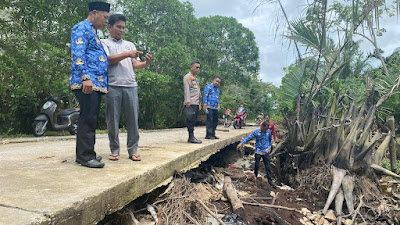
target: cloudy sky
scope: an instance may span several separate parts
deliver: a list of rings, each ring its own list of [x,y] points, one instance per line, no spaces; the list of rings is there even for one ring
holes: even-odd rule
[[[205,17],[214,15],[218,15],[236,18],[244,26],[250,29],[255,35],[260,52],[260,60],[261,66],[260,75],[263,81],[272,83],[278,86],[281,84],[281,79],[284,75],[282,68],[287,66],[294,62],[296,57],[295,52],[293,47],[289,47],[289,42],[281,38],[282,32],[275,32],[277,18],[280,22],[279,29],[282,30],[285,25],[280,9],[277,4],[266,4],[259,7],[255,11],[257,4],[257,0],[187,0],[192,3],[195,10],[195,17]],[[400,47],[400,27],[397,16],[389,18],[384,18],[381,22],[381,27],[384,27],[387,31],[383,36],[378,38],[378,45],[385,51],[384,56],[390,55],[396,47]],[[304,7],[306,0],[281,0],[290,20],[298,18],[303,14]],[[373,46],[365,40],[361,45],[363,52],[372,52]],[[374,65],[377,65],[377,62],[370,62]]]

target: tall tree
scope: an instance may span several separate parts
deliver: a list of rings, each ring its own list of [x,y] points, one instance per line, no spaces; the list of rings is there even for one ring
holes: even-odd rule
[[[55,95],[60,95],[68,93],[67,85],[70,62],[69,46],[70,30],[73,24],[86,17],[87,8],[81,6],[87,6],[87,1],[68,0],[54,1],[35,0],[31,1],[23,0],[19,1],[9,0],[2,0],[0,4],[0,11],[4,15],[0,20],[0,78],[2,90],[0,92],[0,132],[8,132],[15,133],[22,132],[26,133],[30,131],[33,118],[38,112],[38,107],[49,95],[49,90]]]

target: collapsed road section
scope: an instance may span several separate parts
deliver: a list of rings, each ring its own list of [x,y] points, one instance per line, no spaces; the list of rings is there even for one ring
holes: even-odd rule
[[[106,166],[101,169],[92,169],[80,166],[75,163],[75,139],[64,139],[60,140],[53,139],[31,142],[32,139],[7,142],[0,147],[0,168],[1,172],[0,177],[0,224],[94,224],[101,220],[107,215],[119,210],[133,200],[169,182],[174,174],[195,167],[215,153],[227,146],[240,140],[254,129],[253,126],[241,129],[235,129],[217,130],[220,140],[203,140],[202,144],[187,144],[187,133],[185,129],[177,129],[140,133],[139,152],[144,160],[138,162],[134,162],[128,159],[126,148],[121,149],[121,156],[119,161],[111,161],[107,160],[109,153],[107,134],[97,135],[95,148],[98,155],[102,156]],[[195,133],[199,137],[205,137],[205,129],[197,128]],[[126,142],[126,134],[120,134],[121,144]]]

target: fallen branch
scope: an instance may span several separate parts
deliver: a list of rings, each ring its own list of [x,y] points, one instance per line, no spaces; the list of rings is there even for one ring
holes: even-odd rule
[[[295,211],[296,212],[301,213],[301,211],[297,209],[293,208],[283,207],[285,206],[274,205],[268,204],[254,203],[244,202],[242,201],[243,204],[256,206],[267,207],[272,208],[283,209],[291,211]]]
[[[246,196],[242,196],[244,197],[240,197],[240,199],[256,199],[265,200],[269,200],[273,198],[271,197],[258,197]]]
[[[245,215],[245,210],[243,205],[238,197],[236,190],[235,190],[230,177],[229,176],[225,176],[224,179],[224,186],[223,190],[224,190],[232,206],[233,210],[234,213],[242,217],[246,216]]]
[[[218,217],[218,216],[211,211],[200,199],[196,199],[197,203],[198,201],[202,207],[212,216],[221,224],[224,225],[226,224],[219,218]]]

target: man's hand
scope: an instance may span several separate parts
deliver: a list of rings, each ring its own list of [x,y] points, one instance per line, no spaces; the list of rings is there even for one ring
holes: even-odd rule
[[[152,54],[153,53],[149,52],[145,55],[146,64],[147,66],[151,64],[153,57],[152,58]]]
[[[123,52],[126,54],[126,57],[134,58],[136,59],[139,55],[140,54],[144,53],[142,51],[132,50],[130,51]]]
[[[82,92],[85,94],[91,94],[93,90],[93,84],[91,80],[86,80],[82,82]]]
[[[190,107],[190,103],[188,102],[186,102],[185,105],[186,107]]]
[[[207,105],[203,105],[203,110],[205,111],[207,109]],[[201,109],[201,108],[200,107],[200,109]]]
[[[239,143],[236,148],[237,150],[241,150],[242,146],[243,147],[242,143]]]
[[[199,111],[200,111],[202,107],[200,103],[199,106]]]

